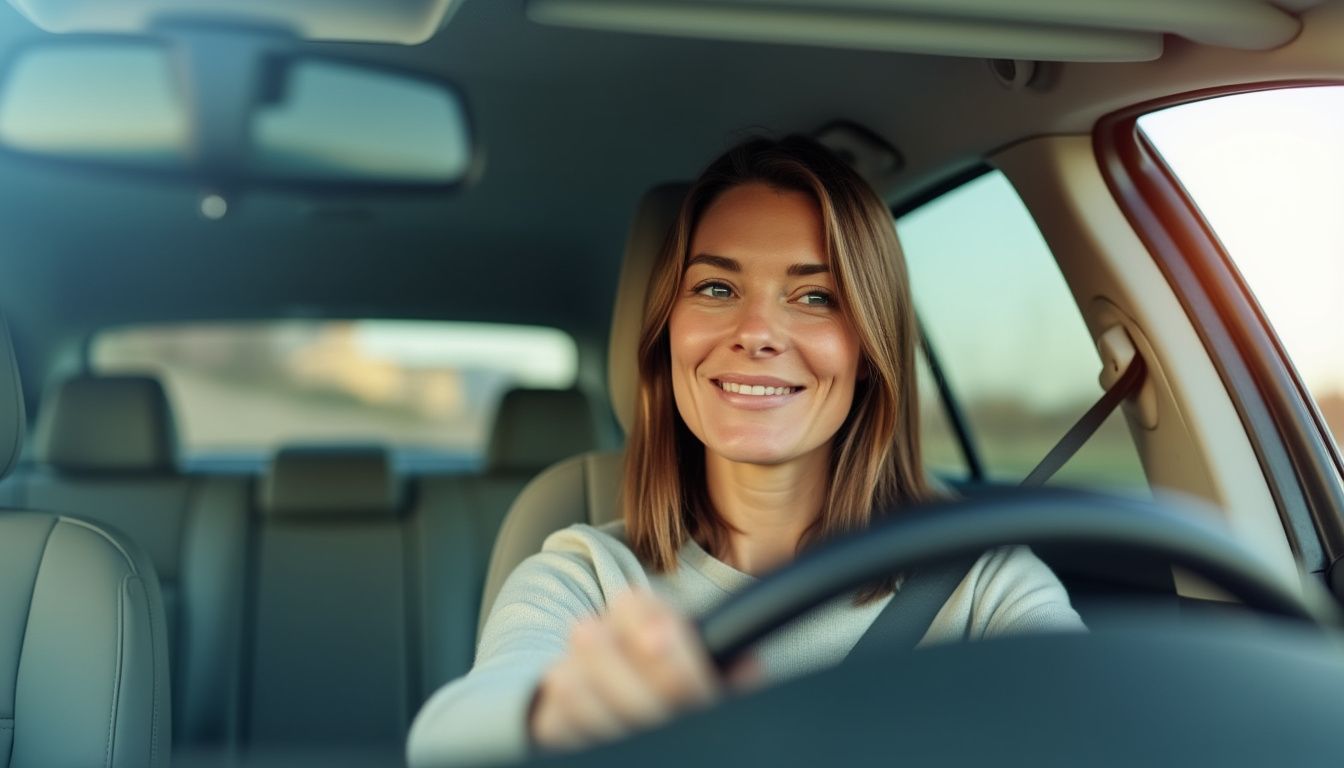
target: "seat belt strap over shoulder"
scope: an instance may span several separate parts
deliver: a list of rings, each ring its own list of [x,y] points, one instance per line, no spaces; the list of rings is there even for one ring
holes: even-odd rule
[[[943,606],[977,560],[977,556],[910,573],[849,654],[850,658],[877,650],[899,648],[909,650],[916,647]],[[1020,487],[1039,487],[1049,480],[1091,437],[1117,407],[1131,395],[1139,392],[1146,377],[1146,366],[1123,327],[1116,326],[1102,336],[1103,378],[1121,372],[1098,401],[1074,425],[1022,482]]]
[[[1102,335],[1100,346],[1103,358],[1103,382],[1107,375],[1119,372],[1119,376],[1105,391],[1102,397],[1075,423],[1021,483],[1021,487],[1042,487],[1096,432],[1111,414],[1130,396],[1139,393],[1146,377],[1146,366],[1142,356],[1138,354],[1128,334],[1122,326],[1115,326]]]

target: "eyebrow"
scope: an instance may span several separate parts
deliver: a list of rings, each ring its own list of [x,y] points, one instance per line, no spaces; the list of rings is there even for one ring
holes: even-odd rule
[[[708,254],[700,254],[690,258],[687,264],[687,268],[700,264],[725,270],[730,272],[739,273],[742,271],[740,262],[731,258]]]
[[[829,267],[825,264],[814,264],[796,264],[792,265],[787,269],[786,274],[790,276],[806,276],[829,273]]]
[[[699,254],[689,259],[686,268],[699,264],[718,268],[729,272],[740,273],[742,269],[740,262],[732,258],[708,254]],[[795,264],[788,267],[786,271],[786,275],[798,277],[829,273],[829,266],[825,264]]]

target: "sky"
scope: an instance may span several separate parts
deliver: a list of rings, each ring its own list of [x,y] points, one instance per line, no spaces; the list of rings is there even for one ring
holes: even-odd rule
[[[1049,249],[1021,199],[1001,172],[993,171],[898,219],[897,229],[907,261],[917,311],[956,392],[967,400],[985,397],[1024,400],[1030,406],[1049,410],[1097,398],[1101,392],[1097,379],[1101,364],[1078,310]]]
[[[1310,390],[1316,395],[1344,391],[1344,192],[1344,86],[1316,86],[1241,94],[1184,105],[1143,117],[1139,124],[1195,201],[1256,296]]]

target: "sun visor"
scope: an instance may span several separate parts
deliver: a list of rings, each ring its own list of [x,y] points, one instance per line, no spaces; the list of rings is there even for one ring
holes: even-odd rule
[[[425,42],[446,24],[462,0],[398,0],[394,2],[370,2],[363,0],[167,0],[10,0],[12,5],[38,27],[52,33],[145,33],[161,18],[178,17],[233,19],[282,27],[307,40],[388,43],[413,45]]]
[[[710,3],[689,3],[672,0],[530,0],[526,9],[530,20],[541,24],[607,31],[709,39],[968,57],[1053,61],[1108,62],[1154,60],[1162,55],[1164,35],[1176,35],[1204,45],[1252,50],[1270,50],[1292,41],[1302,25],[1293,14],[1320,4],[1321,0],[1188,0],[1161,3],[1112,0],[1065,2],[1051,0],[839,0],[823,4],[812,0],[720,0]]]

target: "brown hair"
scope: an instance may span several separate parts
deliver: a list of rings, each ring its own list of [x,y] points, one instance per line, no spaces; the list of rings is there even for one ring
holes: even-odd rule
[[[856,172],[816,142],[800,135],[776,141],[754,137],[717,158],[690,188],[651,274],[638,351],[638,380],[635,416],[627,451],[622,502],[630,546],[645,565],[659,572],[675,569],[678,551],[689,535],[716,556],[723,552],[731,529],[711,506],[706,485],[704,447],[682,421],[672,393],[668,323],[685,273],[692,236],[704,212],[725,190],[751,182],[808,194],[817,202],[823,223],[828,259],[843,309],[860,339],[862,376],[856,383],[852,409],[834,438],[826,500],[820,514],[799,542],[799,550],[835,535],[867,527],[879,511],[931,498],[932,493],[923,471],[919,441],[915,359],[916,331],[906,269],[889,209]],[[861,602],[887,595],[896,584],[893,577],[862,591]]]

